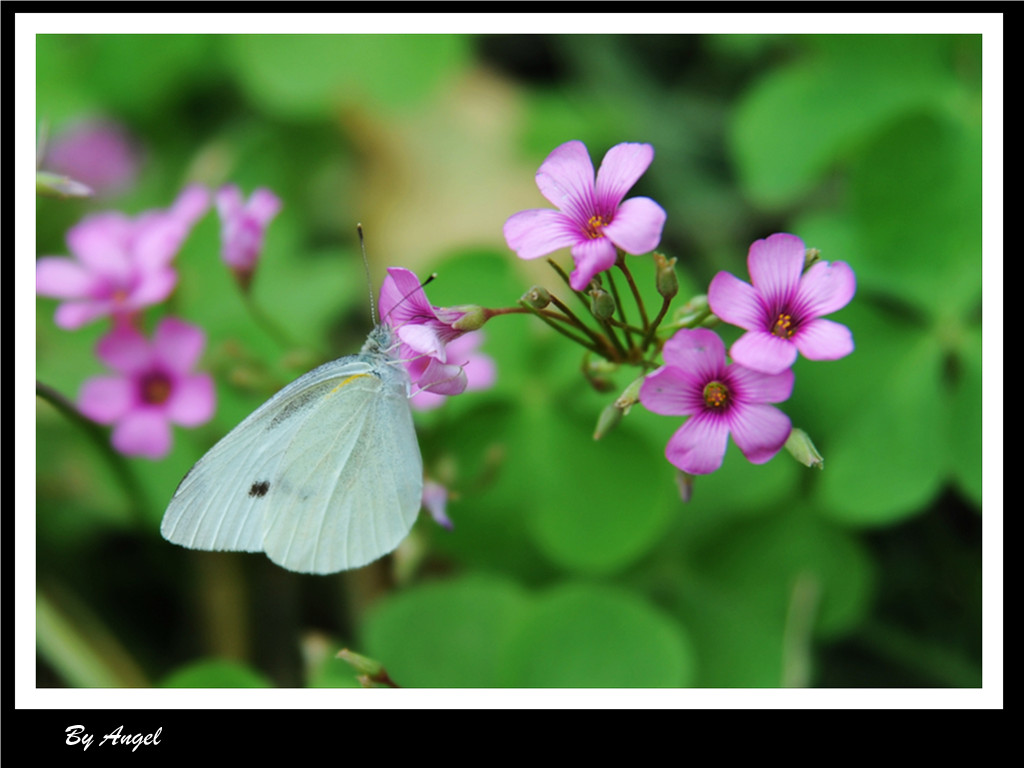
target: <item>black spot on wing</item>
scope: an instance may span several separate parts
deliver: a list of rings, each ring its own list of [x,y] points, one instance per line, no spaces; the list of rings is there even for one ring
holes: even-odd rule
[[[259,498],[265,496],[270,487],[270,482],[266,480],[254,482],[250,487],[248,495],[251,497]]]

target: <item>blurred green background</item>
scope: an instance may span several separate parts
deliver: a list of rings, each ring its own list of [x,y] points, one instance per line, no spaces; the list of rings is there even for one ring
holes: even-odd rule
[[[66,254],[66,230],[90,211],[166,208],[187,182],[269,187],[283,199],[254,282],[254,300],[293,340],[284,345],[254,323],[219,256],[219,224],[213,210],[198,223],[176,261],[181,280],[171,301],[146,313],[147,328],[168,313],[202,326],[209,337],[203,366],[217,378],[218,409],[209,425],[176,432],[168,459],[111,461],[89,433],[42,400],[37,400],[37,686],[355,686],[353,671],[333,655],[342,647],[376,658],[402,686],[469,687],[980,687],[981,681],[981,36],[936,35],[550,36],[38,35],[37,114],[53,141],[88,117],[115,121],[134,138],[141,165],[131,185],[106,199],[38,201],[38,255]],[[581,378],[578,350],[531,317],[497,317],[483,329],[500,382],[416,417],[427,472],[452,490],[450,533],[424,515],[395,557],[353,573],[318,578],[285,572],[260,555],[190,552],[161,540],[158,521],[180,477],[203,452],[277,388],[321,360],[356,352],[371,324],[354,224],[363,222],[375,286],[390,264],[440,276],[427,290],[432,303],[511,306],[533,282],[563,288],[550,268],[516,259],[501,237],[505,218],[523,208],[547,207],[532,178],[548,151],[571,138],[586,142],[596,167],[607,148],[624,140],[653,143],[656,160],[631,193],[653,196],[669,213],[660,251],[678,258],[682,303],[722,268],[746,278],[745,255],[752,240],[786,230],[857,271],[858,296],[834,318],[852,328],[858,350],[840,362],[797,362],[795,395],[783,407],[824,453],[825,471],[806,470],[785,453],[755,468],[731,446],[721,471],[696,481],[691,502],[682,504],[662,450],[679,422],[635,409],[600,443],[590,438],[599,412],[617,393],[597,393]],[[92,350],[106,322],[68,333],[53,325],[54,299],[37,300],[37,377],[73,401],[84,380],[103,371]],[[632,259],[634,275],[653,285],[651,261]]]

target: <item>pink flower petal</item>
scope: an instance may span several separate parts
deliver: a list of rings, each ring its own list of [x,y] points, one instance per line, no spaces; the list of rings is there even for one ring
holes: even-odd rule
[[[625,201],[618,208],[611,223],[603,229],[604,235],[620,248],[628,253],[636,255],[652,251],[659,244],[667,214],[661,206],[649,198],[637,197]]]
[[[97,282],[93,274],[78,263],[70,259],[61,257],[42,257],[36,261],[36,290],[38,294],[58,298],[84,298],[90,294]]]
[[[562,248],[573,246],[585,237],[574,221],[561,212],[548,209],[533,209],[520,212],[510,217],[504,225],[504,234],[509,247],[522,259],[533,259],[547,255]]]
[[[751,330],[740,337],[730,348],[730,354],[734,361],[745,367],[771,374],[778,374],[793,364],[797,356],[797,347],[790,341],[774,335],[767,331]]]
[[[593,239],[582,239],[572,247],[572,253],[576,267],[570,276],[570,284],[573,289],[580,291],[585,290],[595,275],[614,266],[617,256],[615,248],[611,241],[606,238],[602,237]]]
[[[205,345],[205,333],[199,328],[173,317],[166,317],[158,324],[154,334],[152,348],[154,357],[173,371],[182,372],[190,371],[198,361]]]
[[[719,336],[709,329],[682,329],[666,342],[663,348],[663,357],[666,364],[682,371],[701,389],[707,382],[717,379],[721,380],[725,376],[726,366],[724,344]]]
[[[728,385],[735,394],[735,399],[750,403],[777,403],[785,401],[791,396],[795,377],[790,367],[777,374],[766,374],[747,368],[737,363],[728,368]]]
[[[434,317],[433,309],[426,297],[418,277],[408,269],[391,266],[388,270],[388,276],[382,284],[379,297],[379,311],[382,321],[393,327],[401,327],[410,322]]]
[[[65,301],[57,308],[54,318],[55,323],[58,327],[68,330],[75,330],[102,316],[110,313],[110,303],[101,301]]]
[[[599,210],[614,210],[651,164],[654,156],[653,145],[642,143],[621,143],[608,150],[597,173],[596,184],[596,194]],[[643,251],[651,250],[654,246]]]
[[[754,464],[761,464],[767,462],[782,448],[791,431],[791,420],[778,409],[768,405],[758,404],[737,403],[731,408],[728,415],[729,427],[734,440],[746,458]]]
[[[168,213],[188,230],[200,218],[205,214],[210,205],[210,191],[201,185],[195,184],[187,187],[181,192]]]
[[[225,219],[232,219],[238,216],[242,212],[244,204],[243,198],[240,189],[235,185],[226,185],[218,190],[215,196],[215,201],[218,212],[221,217]]]
[[[446,352],[445,345],[436,332],[426,325],[418,324],[401,325],[397,331],[399,338],[417,354],[430,356],[442,362],[446,361]]]
[[[141,273],[140,278],[127,300],[127,306],[133,309],[139,309],[162,302],[170,296],[177,283],[177,272],[171,267],[162,267]]]
[[[856,278],[850,266],[843,262],[817,262],[803,274],[796,298],[794,303],[809,317],[819,317],[836,311],[846,306],[852,299],[856,290]]]
[[[854,351],[854,343],[851,332],[847,326],[827,319],[819,318],[803,324],[793,339],[797,348],[804,357],[811,360],[835,360],[846,356]]]
[[[184,427],[194,427],[205,423],[212,418],[215,408],[215,392],[212,378],[207,374],[196,374],[178,378],[174,383],[170,398],[166,404],[166,413],[169,420]]]
[[[765,302],[771,307],[781,304],[795,295],[798,289],[806,255],[805,245],[800,238],[790,234],[776,233],[765,239],[755,241],[750,247],[748,255],[748,267],[753,284]]]
[[[428,362],[422,373],[414,381],[421,389],[430,391],[436,394],[445,395],[457,395],[465,391],[467,384],[466,375],[462,367],[457,365],[446,365],[433,358],[426,358]]]
[[[101,361],[114,370],[124,374],[135,374],[146,370],[151,366],[153,358],[149,343],[145,337],[132,327],[124,326],[118,326],[97,341],[96,350],[97,355]]]
[[[585,145],[576,139],[561,145],[553,150],[541,165],[535,177],[537,185],[544,197],[566,214],[581,228],[585,226],[590,216],[597,212],[594,185],[594,169]]]
[[[109,212],[88,216],[69,230],[66,237],[69,249],[80,262],[92,272],[122,281],[127,279],[131,272],[131,265],[128,252],[135,228],[131,219],[121,213]]]
[[[252,194],[246,206],[246,212],[264,228],[280,212],[282,205],[281,200],[272,192],[265,188],[257,188]]]
[[[93,377],[85,381],[79,393],[78,404],[79,411],[88,418],[102,424],[111,424],[122,418],[135,405],[136,393],[134,383],[128,378],[112,376]]]
[[[668,442],[665,454],[667,459],[678,468],[687,473],[696,475],[714,472],[721,466],[727,445],[729,430],[725,419],[718,414],[704,412],[690,417]]]
[[[112,443],[117,450],[126,455],[136,455],[156,459],[164,457],[171,448],[171,430],[166,417],[157,409],[140,409],[127,414],[114,428],[112,434]]]
[[[708,300],[712,312],[725,322],[749,330],[763,329],[767,310],[764,306],[755,287],[724,271],[716,274],[709,285]]]
[[[672,366],[663,366],[646,376],[639,393],[639,400],[646,409],[656,414],[677,416],[697,414],[705,409],[702,393],[702,384],[683,370]]]

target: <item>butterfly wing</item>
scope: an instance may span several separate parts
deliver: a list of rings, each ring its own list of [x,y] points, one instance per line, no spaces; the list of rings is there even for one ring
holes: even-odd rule
[[[393,550],[412,527],[421,504],[422,464],[407,398],[408,379],[403,367],[382,356],[358,355],[334,361],[309,372],[281,390],[220,441],[191,469],[174,493],[160,530],[166,539],[191,548],[211,550],[266,551],[273,561],[292,571],[327,573],[363,565]]]

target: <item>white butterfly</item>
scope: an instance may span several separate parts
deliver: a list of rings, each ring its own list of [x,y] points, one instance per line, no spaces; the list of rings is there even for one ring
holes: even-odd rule
[[[371,332],[360,353],[323,364],[284,387],[224,437],[188,471],[171,498],[160,529],[166,540],[198,550],[264,551],[274,563],[292,571],[323,574],[360,567],[394,550],[410,531],[421,505],[423,481],[422,463],[409,404],[410,378],[403,365],[392,355],[393,337],[389,327],[380,324]]]

